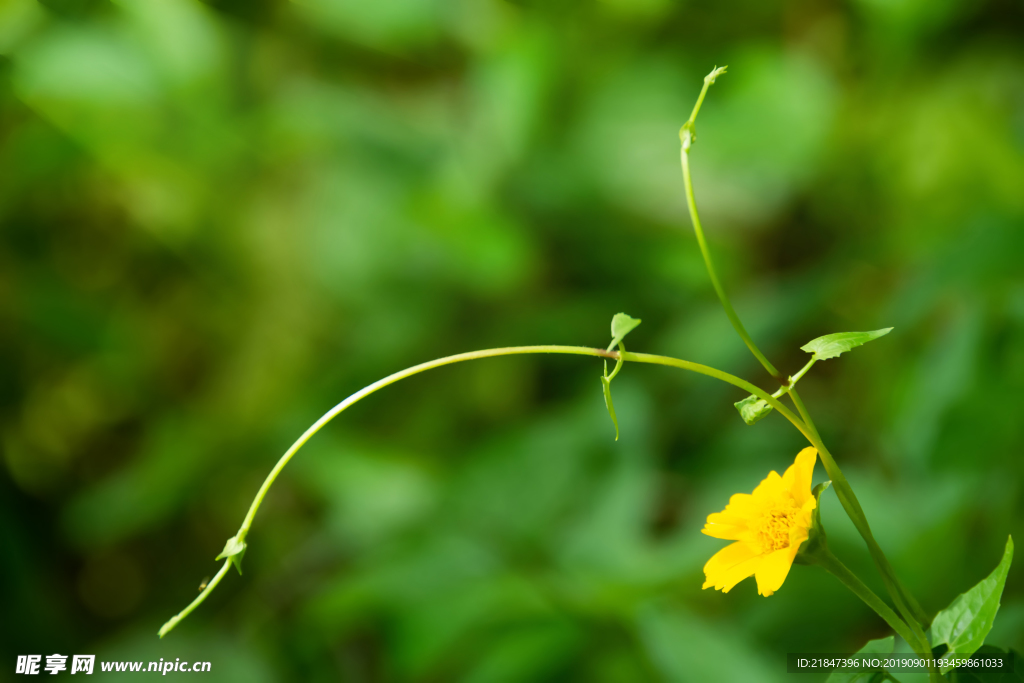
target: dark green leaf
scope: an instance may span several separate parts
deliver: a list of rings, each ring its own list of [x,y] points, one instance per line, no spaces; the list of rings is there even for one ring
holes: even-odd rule
[[[216,560],[228,558],[240,574],[242,574],[241,563],[248,545],[243,541],[238,540],[237,536],[228,539],[222,552],[215,558]]]
[[[602,376],[601,379],[606,406],[615,427],[615,440],[617,441],[619,437],[619,428],[610,389],[610,381],[607,376]]]
[[[814,339],[800,348],[809,353],[813,353],[817,360],[824,360],[837,357],[843,353],[887,334],[893,329],[892,327],[869,332],[847,332],[830,334]]]
[[[884,670],[879,669],[875,671],[865,672],[833,672],[826,681],[826,683],[873,683]],[[889,637],[869,641],[866,645],[859,650],[856,654],[891,654],[894,649],[894,635]]]
[[[994,571],[987,577],[968,591],[957,597],[948,607],[937,614],[932,623],[931,630],[933,645],[947,644],[948,648],[947,656],[968,657],[978,650],[984,643],[984,639],[992,628],[1013,556],[1013,542],[1011,536],[1007,541],[1002,559]],[[943,667],[943,673],[947,671],[952,667]]]
[[[1011,655],[1013,672],[995,670],[974,666],[962,666],[955,669],[950,673],[950,680],[954,683],[1021,683],[1024,679],[1024,660],[1015,650],[1006,650],[993,646],[983,645],[972,655],[972,659],[983,659],[988,656],[1001,655]]]
[[[765,401],[754,395],[751,395],[746,398],[734,404],[740,415],[747,425],[752,425],[759,421],[772,412],[773,408]]]
[[[613,340],[610,348],[617,345],[634,329],[641,323],[641,319],[635,319],[624,313],[618,313],[613,318],[611,324],[611,332]]]

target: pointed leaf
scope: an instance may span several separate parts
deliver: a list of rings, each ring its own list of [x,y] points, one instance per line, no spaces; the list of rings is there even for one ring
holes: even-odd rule
[[[238,540],[237,536],[228,539],[222,552],[215,558],[216,560],[228,558],[238,571],[240,575],[242,574],[241,563],[248,545],[243,541]]]
[[[605,402],[607,409],[615,427],[615,440],[619,440],[619,428],[610,390],[610,381],[607,376],[602,376],[601,378]]]
[[[831,485],[831,480],[817,484],[812,490],[812,495],[816,501],[816,505],[812,515],[812,530],[816,531],[824,536],[824,530],[820,520],[820,514],[821,508],[820,501],[820,497]]]
[[[751,395],[746,398],[733,404],[747,425],[752,425],[756,423],[772,412],[773,408],[765,401],[754,395]]]
[[[816,360],[824,360],[837,357],[843,353],[889,333],[893,327],[869,332],[847,332],[830,334],[814,339],[800,348],[809,353],[813,353]]]
[[[961,658],[969,657],[980,648],[993,625],[1012,560],[1014,547],[1012,537],[1008,537],[1001,562],[990,575],[968,591],[957,597],[948,607],[937,614],[931,625],[932,645],[946,644],[949,648],[945,656]],[[943,674],[952,667],[942,666]]]
[[[610,349],[617,345],[634,329],[641,323],[641,319],[635,319],[624,313],[618,313],[613,318],[611,324],[611,332],[613,339]]]
[[[826,681],[826,683],[872,683],[875,679],[884,669],[868,672],[833,672]],[[881,639],[871,640],[855,654],[891,654],[894,649],[894,635]]]

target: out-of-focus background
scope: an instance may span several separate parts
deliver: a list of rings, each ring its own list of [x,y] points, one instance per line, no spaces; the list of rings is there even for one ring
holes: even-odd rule
[[[1024,7],[1014,0],[788,0],[784,2],[415,0],[0,0],[0,678],[8,680],[17,654],[93,653],[103,660],[208,659],[222,681],[782,681],[786,651],[851,651],[886,632],[884,624],[827,574],[797,566],[776,596],[761,598],[750,580],[726,594],[700,590],[703,562],[724,543],[699,534],[705,516],[788,463],[805,443],[778,415],[747,428],[731,405],[744,395],[723,383],[665,368],[627,365],[613,387],[623,435],[617,443],[604,408],[596,359],[559,356],[488,360],[434,371],[377,393],[329,426],[287,468],[255,520],[242,578],[232,573],[211,599],[162,642],[157,627],[191,600],[275,460],[311,422],[346,395],[395,370],[438,356],[485,347],[542,343],[606,346],[614,312],[643,318],[628,347],[711,364],[772,388],[770,380],[732,333],[706,278],[684,207],[676,137],[708,70],[729,64],[702,110],[693,158],[697,196],[723,280],[756,340],[786,373],[806,362],[798,346],[823,333],[895,326],[890,336],[815,368],[800,386],[899,573],[933,612],[992,570],[1008,533],[1024,533],[1021,391],[1024,384]],[[822,513],[836,552],[881,592],[864,548],[829,492]],[[1024,646],[1024,570],[1012,570],[991,644]]]

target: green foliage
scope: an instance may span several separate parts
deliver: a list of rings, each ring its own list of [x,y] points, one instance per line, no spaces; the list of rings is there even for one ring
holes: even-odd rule
[[[237,536],[228,539],[222,551],[215,559],[217,560],[229,558],[232,564],[237,570],[240,575],[242,574],[241,564],[248,544],[239,540]]]
[[[877,671],[849,673],[845,672],[832,672],[825,683],[880,683],[884,678],[884,668]],[[856,654],[871,655],[885,655],[893,653],[895,640],[894,636],[887,637],[868,641]]]
[[[708,239],[724,284],[751,334],[785,373],[804,360],[780,353],[823,329],[854,329],[874,319],[901,327],[900,343],[821,373],[806,390],[822,432],[834,439],[885,550],[925,606],[939,605],[992,570],[975,550],[1023,524],[1019,390],[1024,383],[1024,325],[1020,74],[1024,68],[1008,3],[855,1],[801,6],[740,0],[733,5],[614,0],[591,3],[217,0],[8,0],[0,3],[0,598],[0,648],[7,663],[18,653],[75,651],[126,659],[213,659],[220,680],[411,681],[481,678],[611,682],[724,680],[713,659],[729,659],[731,680],[778,680],[777,653],[861,641],[880,624],[833,579],[797,567],[784,590],[766,601],[741,584],[722,601],[700,592],[700,568],[714,542],[696,535],[714,491],[791,456],[796,440],[781,419],[748,430],[727,409],[731,390],[681,373],[633,367],[614,389],[625,432],[614,448],[593,388],[593,359],[505,358],[443,370],[376,396],[317,436],[286,470],[256,520],[243,581],[229,574],[217,596],[162,642],[151,630],[190,600],[278,454],[324,410],[355,389],[408,365],[451,352],[516,343],[588,343],[612,309],[644,311],[644,349],[696,360],[769,384],[720,314],[686,221],[676,134],[712,64],[732,65],[705,102],[693,164]],[[1021,649],[1022,585],[1009,576],[997,625],[1001,644]],[[842,558],[863,558],[863,547],[826,494],[830,544]]]
[[[620,351],[624,351],[623,340],[627,335],[641,323],[641,319],[635,319],[624,313],[618,313],[612,318],[611,327],[612,341],[608,347],[609,351],[617,345]],[[604,374],[601,378],[605,404],[615,428],[615,441],[619,440],[619,427],[610,389],[612,379],[616,377],[622,368],[623,362],[619,357],[612,372],[609,376],[606,361]]]
[[[824,360],[838,357],[843,353],[887,334],[893,329],[892,327],[869,332],[854,332],[834,333],[817,338],[802,346],[801,350],[814,354],[815,360]]]
[[[961,666],[948,673],[950,683],[1019,683],[1024,680],[1024,659],[1013,649],[1007,650],[983,644],[972,656],[973,659],[983,659],[987,656],[997,655],[1010,656],[1012,664],[1012,671],[1006,672],[979,667]]]
[[[969,657],[982,646],[993,625],[1001,603],[1001,599],[1013,556],[1013,541],[1011,536],[1007,541],[1001,561],[991,574],[972,588],[958,596],[950,605],[935,616],[931,624],[932,645],[937,646],[944,644],[948,646],[946,657]],[[952,667],[944,666],[943,671],[947,671]]]
[[[607,375],[603,375],[600,379],[601,379],[605,404],[615,428],[615,440],[618,441],[619,437],[619,427],[610,389],[611,381]]]
[[[746,398],[738,402],[734,403],[734,405],[744,421],[748,425],[753,425],[771,413],[773,409],[767,402],[754,395],[751,395]]]
[[[613,348],[623,341],[626,336],[641,323],[641,319],[635,319],[624,313],[618,313],[613,316],[611,324],[611,333],[613,338],[611,343],[609,349]]]
[[[813,487],[812,491],[812,495],[816,501],[816,505],[812,513],[812,518],[811,535],[808,540],[811,541],[815,534],[821,537],[823,543],[824,542],[825,532],[824,528],[821,522],[821,496],[831,485],[832,481],[826,481],[820,483]]]

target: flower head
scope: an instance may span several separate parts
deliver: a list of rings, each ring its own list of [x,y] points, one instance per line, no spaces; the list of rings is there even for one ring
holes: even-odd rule
[[[709,514],[703,533],[716,538],[736,541],[715,554],[704,566],[706,580],[702,588],[713,587],[726,593],[742,580],[752,575],[756,578],[759,595],[770,596],[783,584],[801,544],[807,539],[816,502],[811,492],[811,478],[817,455],[815,448],[805,448],[797,455],[794,464],[781,476],[774,470],[756,487],[752,494],[734,494],[723,512]]]

